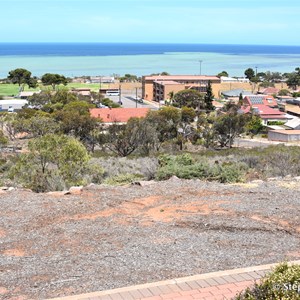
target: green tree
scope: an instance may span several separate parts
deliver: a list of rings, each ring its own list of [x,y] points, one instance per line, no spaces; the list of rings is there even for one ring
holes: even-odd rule
[[[116,123],[109,126],[102,135],[101,140],[106,146],[110,150],[114,153],[120,156],[125,157],[129,155],[135,151],[138,147],[140,143],[141,139],[141,132],[139,132],[139,122],[138,118],[132,118],[125,124],[118,124]]]
[[[207,90],[205,95],[204,98],[205,107],[207,112],[213,111],[216,108],[213,106],[213,102],[214,96],[212,90],[211,82],[209,81],[208,80]]]
[[[43,109],[43,107],[47,104],[51,103],[52,95],[50,91],[48,90],[37,93],[36,93],[29,97],[28,100],[28,106],[37,109]]]
[[[281,89],[278,93],[279,96],[288,96],[290,93],[290,91],[286,89]]]
[[[69,137],[50,134],[33,140],[29,142],[28,147],[29,152],[21,155],[15,165],[11,170],[11,178],[27,187],[32,189],[37,192],[43,192],[51,190],[61,189],[75,185],[84,184],[83,176],[88,168],[88,162],[90,158],[85,148],[80,142],[73,138]]]
[[[151,111],[147,114],[146,119],[155,127],[157,132],[158,132],[158,138],[159,142],[157,145],[157,149],[158,151],[162,143],[167,142],[165,141],[171,140],[177,137],[178,131],[178,127],[180,123],[181,119],[181,115],[180,110],[174,107],[170,106],[168,107],[164,107],[157,111]]]
[[[204,98],[202,94],[198,91],[191,89],[186,89],[188,90],[183,90],[176,93],[173,98],[173,105],[179,107],[184,107],[182,106],[191,107],[198,110],[206,108],[205,107]]]
[[[251,68],[247,68],[249,69],[246,69],[244,73],[247,79],[248,78],[251,82],[254,77],[255,77],[255,73],[253,69]]]
[[[255,135],[262,131],[264,127],[261,119],[258,115],[252,114],[250,118],[245,126],[246,131],[248,131],[251,135]]]
[[[31,74],[32,76],[31,72],[25,69],[21,68],[17,68],[9,72],[9,74],[7,78],[14,84],[18,84],[20,88],[20,91],[23,90],[25,85],[28,85],[29,88],[35,88],[37,85],[37,81],[36,77],[32,77]]]
[[[229,77],[229,74],[225,71],[220,72],[217,76],[218,77]]]
[[[227,147],[231,148],[233,144],[234,140],[237,136],[245,131],[245,127],[249,120],[249,116],[244,114],[239,113],[234,109],[230,109],[226,114],[222,114],[216,117],[214,124],[214,129],[216,136],[218,142],[221,147]]]
[[[62,84],[66,86],[68,82],[67,78],[65,76],[57,74],[47,73],[41,77],[41,82],[42,80],[43,85],[48,86],[48,85],[52,86],[52,89],[55,90],[56,86]]]
[[[64,134],[68,135],[72,135],[80,139],[81,141],[86,142],[91,138],[90,134],[97,126],[98,120],[90,116],[89,109],[92,106],[86,102],[82,101],[75,101],[69,103],[65,105],[63,109],[58,111],[54,113],[54,119],[61,124],[61,129]]]
[[[38,113],[35,114],[35,115],[29,118],[26,118],[18,117],[14,125],[16,132],[25,132],[27,133],[29,138],[34,138],[46,135],[46,134],[50,134],[59,133],[60,131],[60,124],[57,122],[49,115]]]
[[[8,139],[4,134],[2,130],[0,130],[0,150],[8,144]]]
[[[294,89],[295,91],[300,84],[300,68],[298,67],[299,68],[295,68],[295,72],[290,73],[285,75],[288,77],[286,82],[289,87]]]

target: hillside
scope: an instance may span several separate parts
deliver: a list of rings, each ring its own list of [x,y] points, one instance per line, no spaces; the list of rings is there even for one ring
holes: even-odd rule
[[[287,179],[264,182],[259,181],[246,184],[231,185],[195,180],[180,180],[172,177],[169,181],[153,182],[144,186],[132,185],[113,187],[105,185],[92,185],[86,188],[79,194],[69,194],[65,195],[61,192],[38,194],[23,190],[1,191],[0,244],[0,299],[41,299],[95,291],[166,279],[240,267],[279,262],[285,259],[300,259],[300,210],[299,201],[300,181]]]

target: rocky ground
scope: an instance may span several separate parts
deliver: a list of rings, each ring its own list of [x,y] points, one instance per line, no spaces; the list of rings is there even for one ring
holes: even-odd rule
[[[173,178],[167,181],[154,183],[144,186],[111,187],[102,185],[85,188],[81,194],[65,194],[59,193],[37,194],[24,190],[0,191],[0,299],[42,299],[89,292],[221,270],[278,262],[286,259],[295,260],[300,258],[300,182],[289,179],[236,185],[227,185],[196,180],[181,180]]]

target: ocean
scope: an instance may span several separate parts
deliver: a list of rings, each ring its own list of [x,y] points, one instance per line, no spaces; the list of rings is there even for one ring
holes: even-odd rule
[[[147,44],[137,43],[133,44],[117,43],[0,43],[0,78],[6,78],[9,71],[18,68],[25,68],[31,71],[34,76],[40,76],[46,73],[57,73],[71,77],[87,75],[123,75],[127,73],[134,74],[139,76],[166,71],[171,74],[190,74],[215,75],[224,70],[228,72],[230,76],[243,76],[246,69],[250,67],[259,72],[271,71],[276,72],[292,72],[295,68],[300,66],[300,46],[227,45],[207,44]]]

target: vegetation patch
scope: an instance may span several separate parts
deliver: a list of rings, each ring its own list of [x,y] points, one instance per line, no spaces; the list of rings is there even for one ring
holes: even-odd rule
[[[289,300],[293,300],[300,299],[300,265],[294,265],[288,266],[287,262],[277,266],[271,273],[267,275],[262,279],[260,283],[256,283],[252,288],[247,289],[234,298],[237,300],[283,300],[281,299]]]

